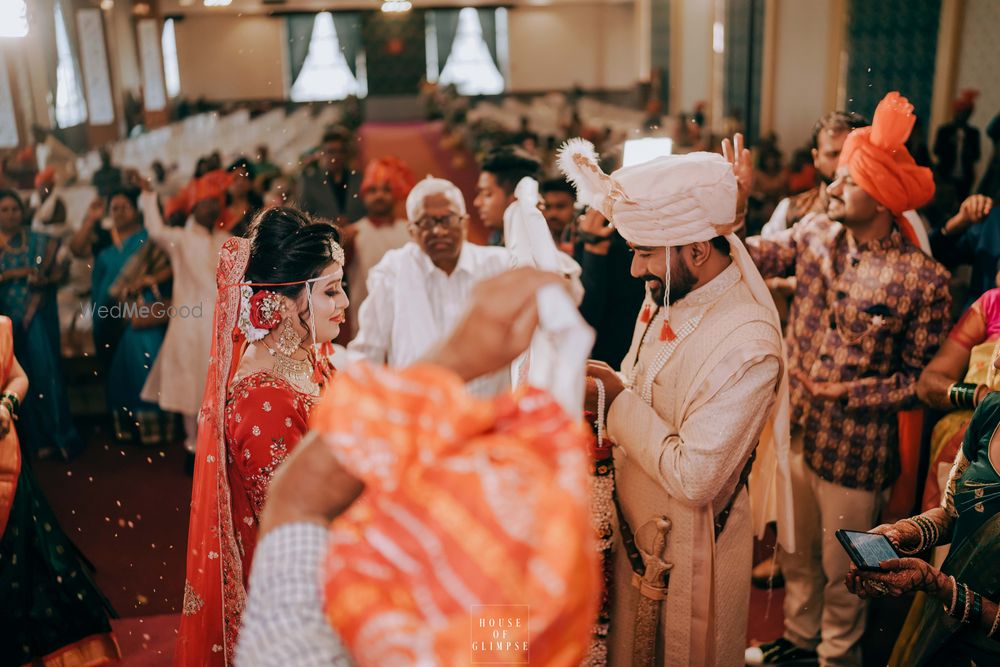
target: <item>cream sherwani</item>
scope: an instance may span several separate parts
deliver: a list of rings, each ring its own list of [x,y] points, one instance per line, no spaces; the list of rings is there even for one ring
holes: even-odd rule
[[[607,427],[614,449],[616,488],[621,508],[642,553],[652,551],[656,517],[667,517],[672,524],[663,558],[673,566],[656,636],[656,665],[743,665],[749,598],[749,578],[752,561],[752,526],[747,488],[739,490],[724,530],[716,543],[713,519],[727,506],[756,447],[775,399],[782,372],[781,333],[767,307],[758,304],[734,263],[709,283],[670,306],[670,318],[677,340],[660,342],[663,308],[648,325],[638,321],[633,343],[621,369],[628,388],[617,397],[610,408]],[[632,585],[632,571],[617,529],[610,648],[611,665],[631,665],[638,590]]]

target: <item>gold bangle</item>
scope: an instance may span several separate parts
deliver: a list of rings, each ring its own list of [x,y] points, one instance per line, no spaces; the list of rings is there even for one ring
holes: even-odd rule
[[[954,576],[949,576],[953,588],[951,605],[945,609],[948,616],[953,616],[956,609],[957,604],[958,588],[958,584]]]
[[[992,639],[1000,626],[1000,604],[997,605],[998,609],[990,632],[986,635],[988,639]]]

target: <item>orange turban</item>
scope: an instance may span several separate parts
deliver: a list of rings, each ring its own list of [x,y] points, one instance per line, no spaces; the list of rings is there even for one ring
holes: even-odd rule
[[[393,156],[388,156],[383,158],[373,159],[367,164],[361,186],[361,193],[382,183],[389,182],[394,196],[397,201],[404,200],[416,183],[416,179],[407,165],[400,158]]]
[[[974,106],[975,101],[979,94],[979,91],[974,89],[965,89],[953,103],[953,110],[957,112],[972,109]]]
[[[196,180],[192,195],[191,202],[192,206],[203,200],[213,198],[219,199],[224,206],[225,200],[225,194],[233,179],[233,174],[220,169],[211,171],[205,174],[200,178]]]
[[[920,208],[934,197],[935,186],[931,170],[917,165],[905,146],[916,120],[911,103],[897,92],[889,92],[877,106],[871,126],[853,130],[845,142],[838,164],[847,166],[852,179],[867,193],[888,209],[901,221],[903,211]],[[913,242],[916,237],[912,229],[901,224],[905,235]]]
[[[189,215],[192,204],[192,199],[197,181],[193,179],[173,197],[168,200],[164,208],[164,217],[168,220],[178,213],[184,213],[185,217]]]
[[[56,172],[55,168],[50,166],[38,172],[34,181],[35,188],[40,188],[46,184],[53,184],[55,181]]]
[[[459,377],[433,365],[418,365],[399,371],[357,363],[341,371],[314,412],[312,422],[342,465],[366,484],[362,496],[331,525],[325,575],[325,612],[360,667],[394,664],[462,665],[477,662],[527,662],[528,654],[519,641],[528,641],[531,663],[553,667],[577,667],[588,646],[601,592],[588,496],[589,481],[588,438],[581,422],[568,416],[550,395],[532,387],[488,401],[470,397]]]

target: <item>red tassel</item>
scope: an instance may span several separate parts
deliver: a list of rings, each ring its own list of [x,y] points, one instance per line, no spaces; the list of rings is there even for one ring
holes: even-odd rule
[[[672,341],[676,339],[676,335],[671,326],[668,320],[664,320],[661,330],[660,335],[660,341]]]
[[[334,353],[334,348],[332,344],[328,342],[320,345],[318,353],[314,355],[313,362],[313,373],[311,378],[314,383],[322,385],[336,374],[330,358]]]
[[[651,308],[649,304],[646,304],[643,309],[640,317],[640,321],[645,324],[648,324],[651,320]]]

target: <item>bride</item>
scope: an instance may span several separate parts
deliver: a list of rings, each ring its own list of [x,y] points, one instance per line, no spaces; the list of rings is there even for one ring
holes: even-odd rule
[[[271,477],[308,429],[309,414],[324,385],[333,377],[328,355],[344,321],[348,300],[343,288],[344,253],[334,226],[315,222],[295,208],[277,207],[264,210],[252,221],[248,238],[231,238],[222,246],[217,273],[217,295],[211,360],[201,413],[192,499],[183,611],[175,665],[230,665],[246,597],[246,585],[257,540],[259,520]]]

